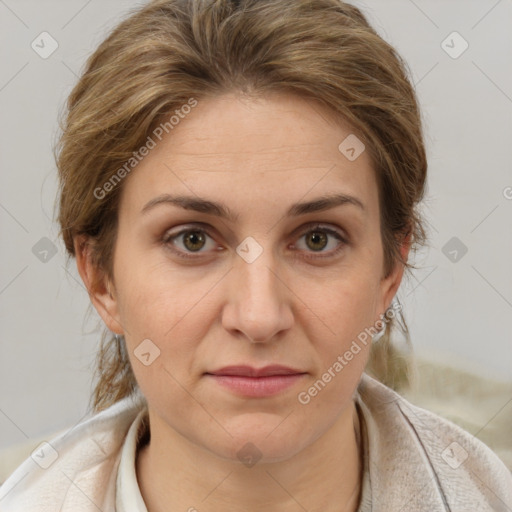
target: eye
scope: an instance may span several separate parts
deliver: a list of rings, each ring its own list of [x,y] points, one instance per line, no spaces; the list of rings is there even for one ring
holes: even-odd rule
[[[168,245],[170,249],[174,251],[179,256],[185,258],[195,258],[195,256],[190,253],[196,253],[207,252],[208,248],[208,239],[211,241],[209,249],[214,249],[216,245],[211,237],[204,229],[198,228],[189,228],[181,230],[177,233],[166,233],[162,240],[164,244]],[[206,247],[206,251],[201,250]]]
[[[185,258],[197,258],[203,253],[213,250],[217,247],[213,239],[204,228],[190,226],[175,233],[167,232],[162,239],[162,242],[171,250],[180,257]],[[301,250],[312,252],[313,254],[298,256],[307,259],[327,258],[336,256],[348,243],[344,236],[336,230],[316,224],[300,234],[299,240],[305,237],[306,245],[305,250],[299,246],[302,244],[297,244],[291,247]],[[324,250],[325,248],[331,246],[331,250]]]
[[[305,238],[306,252],[309,248],[314,253],[322,253],[319,255],[305,255],[301,257],[308,259],[333,257],[341,251],[348,242],[342,234],[336,230],[319,225],[315,225],[302,233],[299,240]],[[296,244],[295,247],[301,249],[300,244]],[[330,245],[331,250],[323,250]]]

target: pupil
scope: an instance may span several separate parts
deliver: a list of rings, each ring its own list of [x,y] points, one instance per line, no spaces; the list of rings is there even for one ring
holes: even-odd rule
[[[202,247],[194,247],[198,242],[199,240],[199,243],[204,242],[204,238],[203,235],[198,232],[193,231],[195,232],[190,232],[185,238],[185,244],[187,244],[187,242],[191,242],[191,243],[193,247],[188,247],[188,244],[187,247],[192,250],[199,249]]]
[[[325,234],[316,232],[317,233],[312,234],[310,238],[313,242],[313,244],[317,244],[318,243],[323,239],[324,243],[326,239],[326,238]],[[320,248],[321,249],[325,247],[325,242]]]

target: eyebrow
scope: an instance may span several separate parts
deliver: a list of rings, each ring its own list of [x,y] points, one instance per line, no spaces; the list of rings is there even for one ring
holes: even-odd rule
[[[145,204],[141,211],[141,214],[146,214],[155,207],[163,204],[174,205],[186,209],[217,216],[232,222],[236,222],[239,216],[233,212],[224,204],[197,197],[189,196],[172,196],[169,194],[163,194],[156,197]],[[353,196],[345,194],[328,194],[307,202],[296,203],[291,206],[286,213],[286,216],[293,217],[327,210],[338,206],[347,205],[352,205],[358,207],[361,211],[366,211],[363,203],[357,198]]]

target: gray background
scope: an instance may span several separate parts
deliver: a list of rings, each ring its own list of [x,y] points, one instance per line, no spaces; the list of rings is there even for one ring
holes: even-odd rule
[[[423,111],[429,166],[427,197],[422,209],[429,223],[430,246],[416,256],[415,263],[420,267],[399,291],[417,355],[504,380],[512,381],[512,273],[510,268],[512,249],[512,0],[422,0],[370,0],[358,3],[379,33],[397,49],[409,64]],[[99,338],[97,313],[86,317],[89,300],[72,259],[68,266],[55,221],[56,172],[51,149],[57,134],[57,116],[86,59],[123,13],[141,3],[130,0],[48,1],[0,0],[0,33],[2,64],[0,71],[0,169],[0,220],[1,240],[0,295],[0,449],[75,424],[85,413],[91,389],[92,368]],[[52,55],[43,60],[30,45],[44,31],[48,31],[60,46]],[[455,30],[470,44],[467,50],[455,59],[447,53],[441,43]],[[462,41],[452,36],[446,40],[453,53],[461,49]],[[41,251],[54,244],[58,252],[45,254]]]

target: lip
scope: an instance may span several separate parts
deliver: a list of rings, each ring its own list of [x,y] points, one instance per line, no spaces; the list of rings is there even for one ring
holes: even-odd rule
[[[227,376],[256,377],[263,377],[281,375],[293,375],[307,373],[300,370],[281,365],[269,365],[259,369],[246,365],[238,365],[234,366],[229,366],[210,372],[206,372],[209,374]]]
[[[232,366],[223,368],[204,375],[214,380],[218,384],[236,394],[247,397],[261,398],[275,395],[291,387],[303,378],[308,373],[291,368],[279,365],[273,365],[258,369],[248,366]]]

